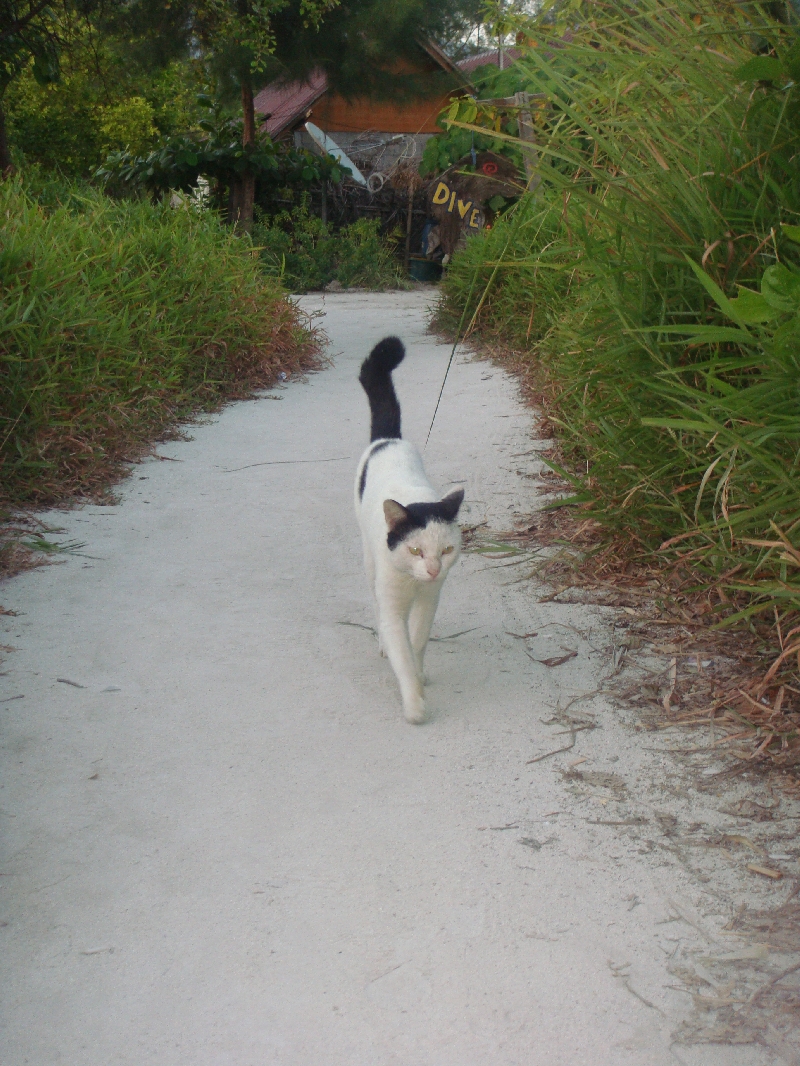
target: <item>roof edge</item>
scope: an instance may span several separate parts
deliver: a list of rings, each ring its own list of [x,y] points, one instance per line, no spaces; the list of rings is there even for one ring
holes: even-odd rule
[[[417,44],[448,73],[454,76],[462,87],[472,88],[472,83],[462,70],[458,66],[433,39],[425,35],[420,34],[414,38]]]

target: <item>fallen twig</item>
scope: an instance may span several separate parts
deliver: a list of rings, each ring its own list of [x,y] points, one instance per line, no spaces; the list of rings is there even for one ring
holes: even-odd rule
[[[322,463],[347,460],[351,458],[349,455],[345,457],[335,457],[318,459],[300,460],[267,461],[249,464],[238,468],[222,469],[223,473],[237,472],[255,467],[271,465],[291,465],[313,463]],[[159,458],[168,458],[164,457],[159,456]]]
[[[778,983],[784,978],[800,970],[800,961],[780,973],[754,991],[747,1002],[751,1005],[765,992],[769,991],[774,985]]]
[[[571,750],[576,743],[577,731],[573,729],[570,743],[563,747],[546,753],[526,761],[526,765],[528,765],[539,762],[553,755]]]
[[[429,641],[438,642],[450,640],[472,632],[483,627],[471,627],[471,628],[445,636],[439,637],[431,637]]]
[[[578,655],[577,650],[570,650],[566,655],[550,657],[544,660],[538,659],[528,653],[529,656],[533,661],[538,662],[550,668],[556,667],[562,665]]]

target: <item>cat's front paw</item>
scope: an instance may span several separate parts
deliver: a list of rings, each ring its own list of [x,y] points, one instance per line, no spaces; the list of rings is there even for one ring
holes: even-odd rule
[[[416,724],[421,724],[426,721],[427,715],[424,700],[421,696],[416,696],[405,702],[404,707],[404,717],[409,723]]]

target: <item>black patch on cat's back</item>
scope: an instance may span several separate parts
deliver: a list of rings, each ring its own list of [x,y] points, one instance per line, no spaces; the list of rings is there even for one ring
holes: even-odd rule
[[[367,478],[367,472],[369,463],[373,456],[395,442],[394,438],[378,441],[371,450],[366,460],[362,469],[359,481],[359,499],[363,499],[363,495],[365,490]]]
[[[455,520],[464,496],[463,490],[458,490],[442,500],[426,503],[414,503],[403,505],[407,517],[390,530],[387,536],[387,544],[390,550],[393,550],[417,529],[423,529],[432,521],[439,521],[445,524],[450,524]]]

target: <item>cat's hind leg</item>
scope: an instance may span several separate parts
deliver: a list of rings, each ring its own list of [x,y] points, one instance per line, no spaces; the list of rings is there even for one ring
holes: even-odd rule
[[[373,606],[374,613],[376,621],[376,631],[378,636],[379,652],[384,658],[386,656],[380,631],[380,613],[376,591],[376,572],[374,559],[372,550],[365,536],[363,539],[363,548],[364,566]]]
[[[420,678],[425,682],[424,669],[424,658],[440,596],[441,586],[437,583],[419,589],[411,609],[409,620],[409,628],[410,640]]]

